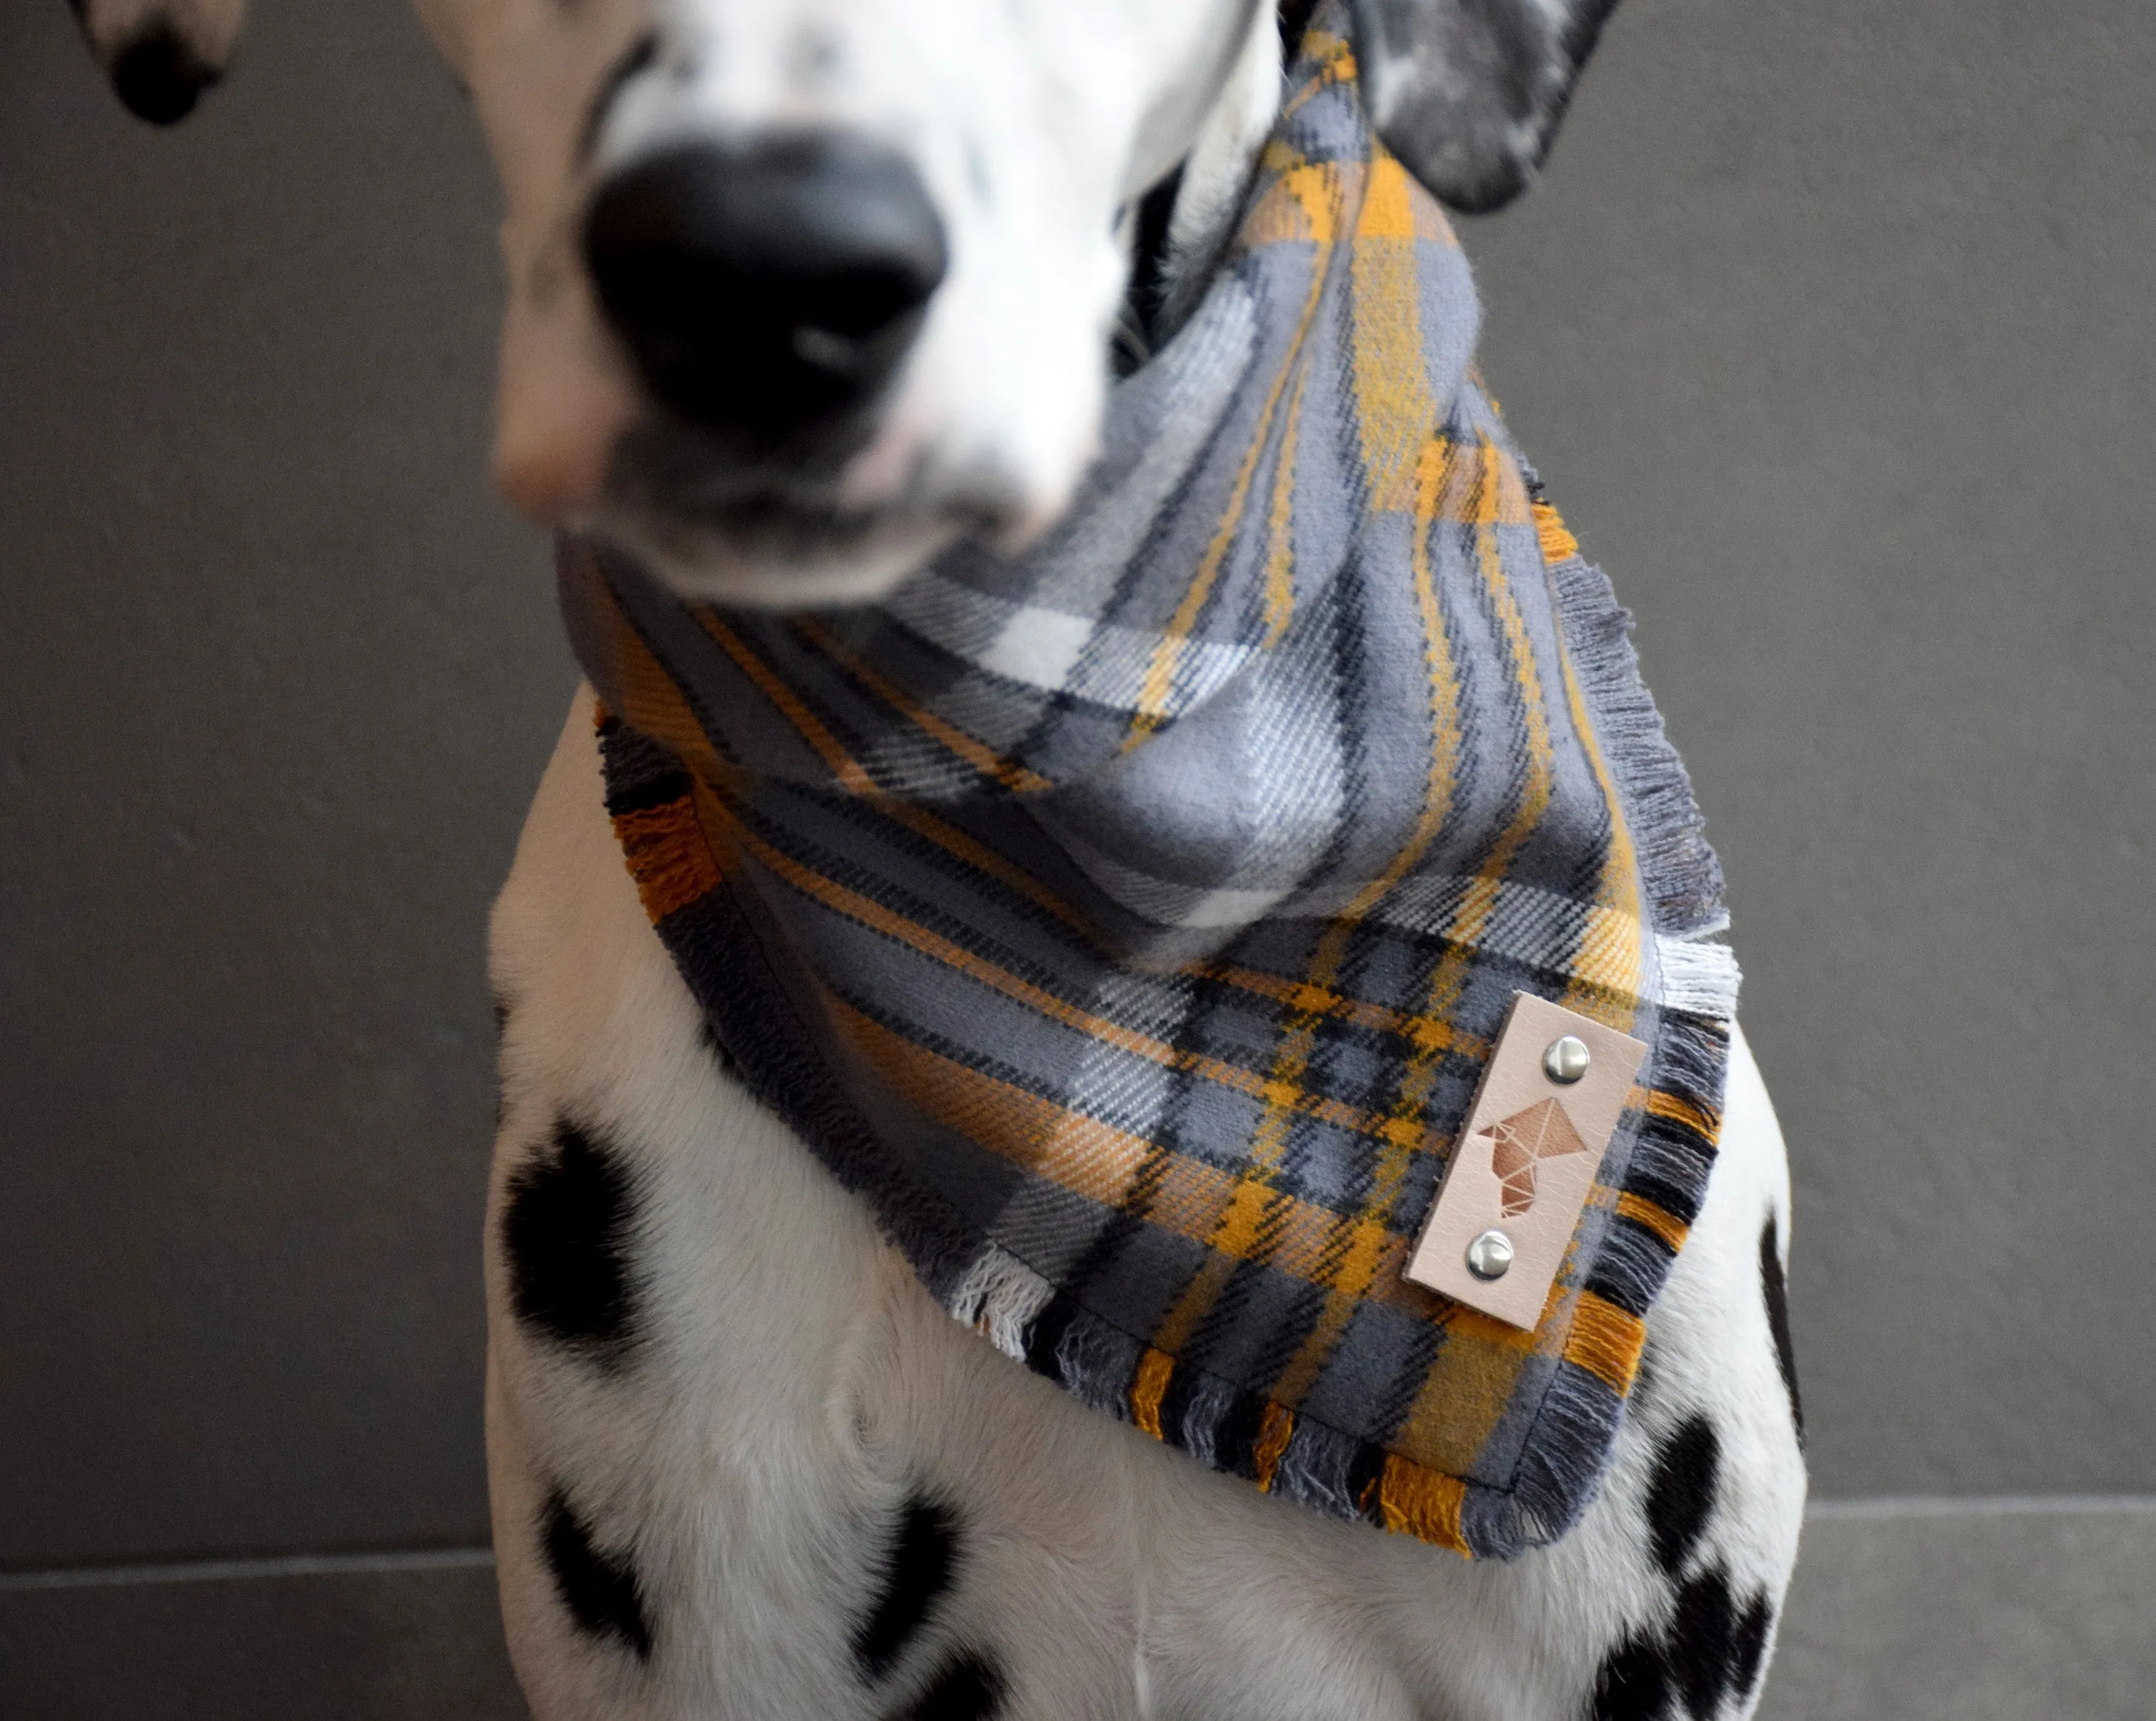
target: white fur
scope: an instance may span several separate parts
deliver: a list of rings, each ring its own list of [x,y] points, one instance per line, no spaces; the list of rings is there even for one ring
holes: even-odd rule
[[[1005,1672],[1009,1718],[1235,1717],[1238,1721],[1535,1721],[1584,1716],[1599,1662],[1628,1631],[1665,1623],[1672,1588],[1654,1566],[1642,1507],[1658,1442],[1691,1414],[1707,1413],[1722,1440],[1719,1495],[1692,1569],[1722,1561],[1740,1596],[1762,1589],[1779,1605],[1794,1557],[1804,1478],[1761,1297],[1757,1246],[1770,1211],[1787,1238],[1788,1176],[1772,1106],[1740,1037],[1732,1062],[1722,1151],[1702,1213],[1652,1317],[1647,1379],[1628,1411],[1609,1479],[1583,1522],[1553,1549],[1483,1564],[1270,1499],[1076,1402],[942,1313],[801,1143],[722,1073],[699,1040],[700,1013],[641,911],[603,806],[588,693],[580,694],[535,804],[493,924],[493,976],[508,1012],[501,1057],[505,1102],[488,1234],[490,1474],[511,1651],[537,1718],[861,1718],[898,1713],[951,1644],[983,1647]],[[610,1372],[533,1339],[510,1311],[500,1236],[505,1185],[566,1114],[605,1134],[634,1168],[643,1339],[632,1361]],[[901,1503],[925,1489],[952,1503],[970,1552],[960,1583],[886,1681],[865,1680],[849,1648]],[[535,1543],[542,1501],[566,1487],[603,1547],[634,1560],[655,1639],[649,1664],[574,1628]]]
[[[1186,160],[1170,223],[1168,248],[1163,269],[1168,325],[1179,324],[1195,302],[1230,231],[1258,150],[1270,132],[1280,107],[1282,48],[1268,7],[1264,7]]]

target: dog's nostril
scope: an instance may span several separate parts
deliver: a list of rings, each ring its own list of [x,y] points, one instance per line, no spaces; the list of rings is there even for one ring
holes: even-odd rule
[[[601,305],[654,395],[685,416],[710,425],[776,436],[831,418],[871,397],[888,380],[915,335],[947,265],[942,224],[918,176],[901,156],[864,138],[833,131],[680,146],[627,168],[601,187],[585,222],[584,254]]]

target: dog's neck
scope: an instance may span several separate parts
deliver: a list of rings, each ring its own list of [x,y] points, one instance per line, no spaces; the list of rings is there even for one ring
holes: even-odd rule
[[[1261,151],[1278,114],[1288,8],[1255,6],[1243,47],[1183,161],[1125,212],[1133,252],[1130,285],[1116,331],[1115,354],[1119,372],[1135,369],[1178,328],[1194,308],[1233,234],[1235,222]]]

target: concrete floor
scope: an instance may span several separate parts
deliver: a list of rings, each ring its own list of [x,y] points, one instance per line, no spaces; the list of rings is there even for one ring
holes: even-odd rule
[[[1856,1502],[1817,1509],[1807,1524],[1799,1571],[1760,1721],[2144,1721],[2156,1711],[2156,1500],[2004,1499],[1984,1502]]]
[[[2156,1664],[2156,1499],[1851,1502],[1815,1510],[1758,1721],[2148,1721]],[[437,1554],[242,1563],[152,1572],[23,1574],[0,1579],[0,1715],[95,1721],[513,1721],[525,1713],[501,1643],[489,1557],[478,1549]]]

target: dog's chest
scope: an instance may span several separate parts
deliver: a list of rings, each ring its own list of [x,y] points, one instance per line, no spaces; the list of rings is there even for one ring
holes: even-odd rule
[[[578,711],[542,790],[495,925],[495,976],[505,1004],[505,1119],[490,1232],[490,1453],[506,1607],[516,1663],[542,1719],[573,1714],[1023,1716],[1188,1714],[1553,1716],[1582,1713],[1598,1683],[1690,1689],[1697,1714],[1742,1712],[1792,1559],[1803,1479],[1761,1276],[1760,1228],[1786,1211],[1776,1138],[1736,1138],[1657,1320],[1649,1367],[1599,1501],[1563,1542],[1508,1563],[1476,1563],[1286,1506],[1163,1448],[1024,1371],[944,1315],[801,1142],[728,1078],[630,887],[598,799],[593,745]]]

